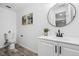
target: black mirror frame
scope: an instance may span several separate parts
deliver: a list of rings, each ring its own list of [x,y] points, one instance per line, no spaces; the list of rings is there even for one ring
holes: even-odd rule
[[[73,21],[76,16],[76,7],[71,3],[67,3],[70,4],[72,7],[73,5],[73,7],[75,11],[75,13],[71,21],[64,26],[60,26],[63,27],[64,27],[68,25]],[[50,10],[54,7],[51,7],[48,12],[47,17],[48,23],[53,26],[56,27],[55,25],[51,24],[50,20],[49,22],[49,17],[48,17]],[[60,27],[59,26],[59,28],[60,28]]]

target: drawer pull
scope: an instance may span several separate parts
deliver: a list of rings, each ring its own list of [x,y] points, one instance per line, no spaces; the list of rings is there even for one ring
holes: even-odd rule
[[[59,54],[61,54],[61,45],[59,48]]]
[[[57,46],[55,46],[55,53],[57,53]]]

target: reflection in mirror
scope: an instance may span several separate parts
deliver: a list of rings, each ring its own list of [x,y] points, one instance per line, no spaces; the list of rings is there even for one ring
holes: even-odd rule
[[[49,24],[53,25],[51,26],[59,27],[63,27],[71,23],[74,19],[76,15],[76,9],[74,5],[70,3],[58,3],[55,5],[49,10],[48,15],[47,14]]]

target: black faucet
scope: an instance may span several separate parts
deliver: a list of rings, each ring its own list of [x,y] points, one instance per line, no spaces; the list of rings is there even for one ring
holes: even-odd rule
[[[63,37],[63,34],[65,33],[60,33],[60,30],[58,28],[58,33],[56,33],[56,36],[59,37]]]

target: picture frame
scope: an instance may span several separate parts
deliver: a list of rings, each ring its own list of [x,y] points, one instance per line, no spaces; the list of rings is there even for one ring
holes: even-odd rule
[[[33,13],[29,13],[29,14],[22,16],[22,25],[34,24],[33,23]]]

